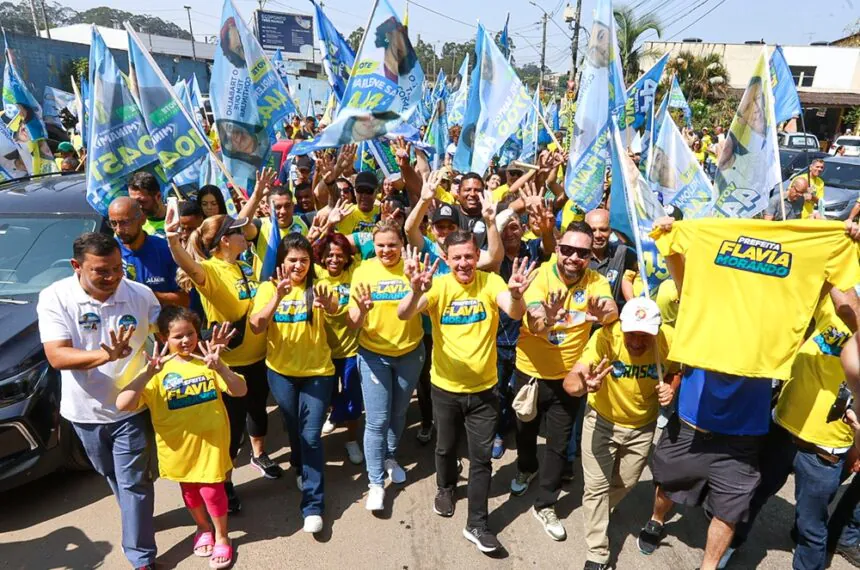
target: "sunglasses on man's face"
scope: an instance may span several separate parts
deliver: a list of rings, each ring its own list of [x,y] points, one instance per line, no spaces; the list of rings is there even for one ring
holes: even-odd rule
[[[572,257],[575,253],[579,259],[586,260],[591,258],[592,253],[590,249],[586,248],[581,248],[569,245],[562,244],[558,244],[559,251],[562,256],[567,257]]]
[[[359,194],[373,194],[375,193],[375,189],[370,188],[366,187],[361,187],[363,188],[357,188],[356,187],[355,192]]]

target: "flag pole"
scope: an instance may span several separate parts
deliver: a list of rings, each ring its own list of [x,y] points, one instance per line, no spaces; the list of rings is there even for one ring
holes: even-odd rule
[[[540,119],[550,136],[552,140],[556,145],[560,149],[564,149],[563,148],[556,137],[552,129],[544,118],[539,111],[539,108],[535,105],[533,97],[531,99],[531,103],[534,109],[536,114]],[[537,138],[535,142],[537,148]]]
[[[769,129],[776,129],[775,118],[773,88],[768,53],[768,44],[762,45],[762,56],[765,66],[764,72],[766,84],[766,95],[768,107],[765,111],[767,119],[770,124]],[[780,208],[782,216],[782,220],[786,221],[785,200],[785,191],[783,185],[782,177],[780,174],[779,178]],[[774,145],[773,150],[774,158],[776,166],[780,164],[778,146]]]

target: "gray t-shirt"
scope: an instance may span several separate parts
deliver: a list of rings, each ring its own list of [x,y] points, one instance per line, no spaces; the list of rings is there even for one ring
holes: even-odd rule
[[[803,210],[804,198],[802,196],[791,202],[787,197],[784,199],[785,209],[785,220],[801,219],[801,215]],[[771,197],[771,198],[765,211],[766,215],[772,215],[774,220],[782,221],[783,219],[780,203],[780,195],[778,193]]]

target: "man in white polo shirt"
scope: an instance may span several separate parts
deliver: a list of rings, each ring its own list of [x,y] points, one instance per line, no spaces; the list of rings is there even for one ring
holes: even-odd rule
[[[136,568],[153,568],[156,556],[153,519],[153,484],[149,474],[149,444],[151,429],[148,411],[119,412],[115,406],[117,393],[145,367],[144,343],[159,314],[160,306],[152,291],[144,285],[125,279],[119,245],[111,236],[98,233],[85,233],[74,241],[72,265],[76,274],[57,282],[42,291],[37,308],[41,338],[49,363],[61,372],[61,415],[72,423],[95,470],[106,478],[120,506],[122,523],[122,546],[128,560]]]

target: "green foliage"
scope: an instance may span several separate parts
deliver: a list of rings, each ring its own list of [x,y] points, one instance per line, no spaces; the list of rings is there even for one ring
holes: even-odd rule
[[[529,63],[516,69],[516,71],[522,82],[528,87],[533,90],[537,88],[540,77],[540,65],[533,63]]]
[[[640,16],[635,14],[631,6],[619,6],[614,11],[618,39],[619,55],[625,75],[625,81],[628,85],[634,82],[639,76],[641,70],[639,65],[641,47],[636,46],[639,38],[649,30],[653,30],[659,39],[662,33],[662,24],[658,18],[649,12]]]
[[[843,128],[851,127],[855,131],[860,125],[860,106],[855,106],[844,113],[842,118],[842,122]]]
[[[82,57],[74,59],[70,63],[70,74],[78,81],[80,77],[88,77],[89,73],[88,67],[89,65],[89,61],[87,57]]]
[[[357,53],[363,36],[365,31],[363,27],[359,27],[351,33],[347,39],[347,43],[352,47],[353,51]]]
[[[685,51],[668,60],[666,79],[664,80],[665,88],[668,89],[672,74],[676,74],[683,92],[688,101],[700,99],[706,102],[715,102],[724,98],[728,92],[729,75],[723,63],[722,57],[716,53],[698,56]]]

